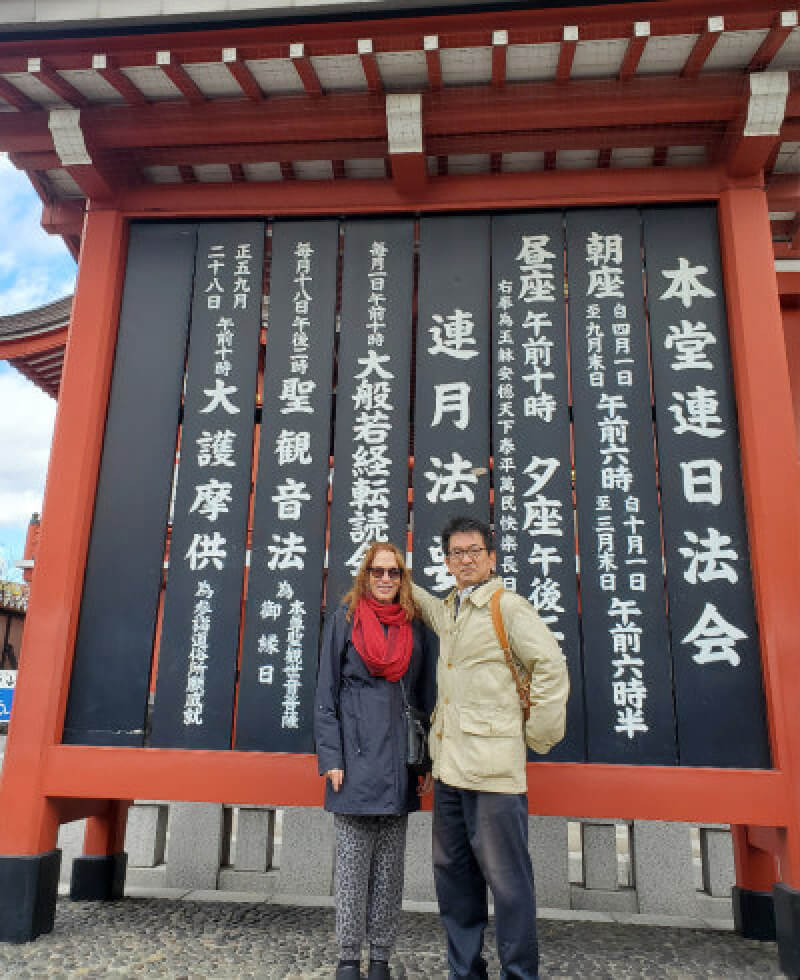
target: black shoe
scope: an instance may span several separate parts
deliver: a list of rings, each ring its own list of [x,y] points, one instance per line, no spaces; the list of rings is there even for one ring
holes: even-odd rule
[[[337,967],[335,975],[335,980],[362,980],[360,972],[360,965],[357,963],[340,963]]]
[[[367,980],[391,980],[391,973],[387,962],[380,960],[370,961]]]

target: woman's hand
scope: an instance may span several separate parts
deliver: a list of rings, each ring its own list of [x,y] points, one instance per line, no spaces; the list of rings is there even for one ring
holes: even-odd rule
[[[422,777],[420,777],[420,781],[417,788],[417,792],[419,796],[424,796],[430,793],[433,788],[433,780],[432,773],[428,772]]]
[[[344,777],[344,770],[340,769],[330,769],[325,774],[326,778],[330,780],[333,791],[338,793],[342,785]]]

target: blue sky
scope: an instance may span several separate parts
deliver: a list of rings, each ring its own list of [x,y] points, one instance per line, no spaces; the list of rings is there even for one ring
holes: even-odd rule
[[[55,401],[43,393],[5,362],[0,361],[0,578],[18,579],[21,575],[12,564],[22,557],[27,526],[31,513],[40,510],[55,411]],[[16,170],[4,154],[0,155],[0,315],[10,314],[41,305],[71,292],[74,288],[75,264],[60,237],[47,235],[40,227],[41,203],[24,174]]]

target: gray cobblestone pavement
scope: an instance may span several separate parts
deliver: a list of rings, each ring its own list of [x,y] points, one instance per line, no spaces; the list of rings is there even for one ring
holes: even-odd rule
[[[58,980],[153,977],[188,980],[254,978],[261,980],[295,980],[333,977],[336,956],[333,909],[326,907],[302,907],[251,901],[199,901],[130,896],[118,902],[90,903],[59,899],[54,932],[25,945],[0,944],[0,977],[15,980],[52,977]],[[728,931],[607,922],[541,919],[542,980],[572,978],[603,980],[722,978],[780,977],[775,944],[747,941]],[[396,980],[446,977],[444,937],[436,914],[404,910],[399,941],[391,964]],[[499,969],[494,950],[494,935],[491,926],[487,934],[490,976],[497,977]]]

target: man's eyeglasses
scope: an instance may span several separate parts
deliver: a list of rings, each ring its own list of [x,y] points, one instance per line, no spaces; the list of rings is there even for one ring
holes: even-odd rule
[[[396,567],[390,568],[386,568],[374,566],[370,566],[369,571],[374,578],[379,579],[386,577],[393,581],[399,580],[402,574],[401,569]]]
[[[449,551],[448,556],[451,560],[458,561],[463,561],[464,559],[477,560],[481,554],[487,550],[485,547],[473,546],[467,549],[455,548]]]

